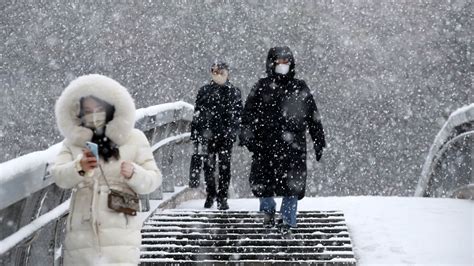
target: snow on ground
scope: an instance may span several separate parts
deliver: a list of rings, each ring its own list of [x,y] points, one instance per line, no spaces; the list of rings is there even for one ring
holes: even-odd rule
[[[140,219],[141,219],[143,223],[159,206],[161,204],[164,202],[169,200],[174,196],[186,188],[185,186],[175,186],[175,191],[173,192],[164,192],[163,195],[163,199],[159,200],[149,200],[150,206],[150,210],[146,212],[138,212],[137,214]]]
[[[299,210],[343,210],[351,235],[357,260],[359,265],[474,265],[474,201],[451,199],[422,198],[384,197],[358,196],[360,197],[339,197],[305,198],[299,202]],[[258,199],[233,199],[229,201],[230,210],[258,210]],[[204,200],[193,200],[182,204],[176,209],[188,209],[199,210],[203,209]],[[277,199],[279,209],[282,199]]]

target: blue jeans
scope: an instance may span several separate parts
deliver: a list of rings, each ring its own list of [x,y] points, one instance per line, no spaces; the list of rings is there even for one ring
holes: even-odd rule
[[[280,211],[284,224],[288,224],[292,227],[296,227],[297,221],[296,223],[297,206],[298,200],[297,196],[288,196],[283,198],[282,203]],[[271,214],[275,213],[276,203],[273,197],[259,197],[260,203],[260,211],[266,213]]]

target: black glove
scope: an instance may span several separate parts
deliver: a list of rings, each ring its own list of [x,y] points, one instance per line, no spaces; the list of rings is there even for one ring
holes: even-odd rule
[[[322,156],[323,150],[323,148],[322,147],[315,147],[315,153],[317,162],[318,160],[319,162]]]
[[[239,136],[239,143],[238,145],[242,147],[246,147],[250,152],[255,152],[253,151],[254,145],[252,141],[247,138],[242,137],[244,136]]]
[[[246,143],[245,146],[245,148],[246,146],[248,150],[253,153],[257,153],[259,151],[258,147],[259,148],[254,142],[248,142],[250,143]]]

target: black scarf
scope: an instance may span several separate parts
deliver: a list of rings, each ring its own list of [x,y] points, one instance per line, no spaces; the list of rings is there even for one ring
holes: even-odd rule
[[[105,135],[105,127],[104,130],[93,130],[94,134],[91,140],[91,142],[96,143],[98,146],[98,150],[99,154],[104,160],[106,163],[111,158],[115,158],[117,161],[120,157],[119,152],[118,145],[116,144],[106,136]]]

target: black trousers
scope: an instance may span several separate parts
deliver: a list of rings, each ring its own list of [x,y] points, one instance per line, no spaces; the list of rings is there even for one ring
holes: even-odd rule
[[[229,186],[231,175],[231,155],[232,149],[224,149],[222,150],[208,153],[207,159],[204,163],[204,174],[206,185],[206,193],[210,196],[227,199]],[[216,189],[216,179],[215,177],[216,163],[217,161],[219,171],[218,180],[218,186]]]

